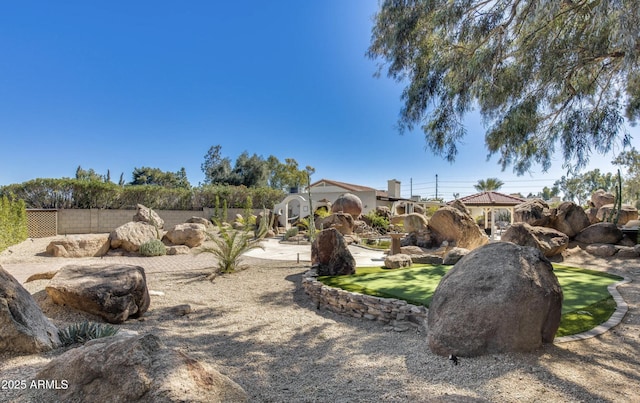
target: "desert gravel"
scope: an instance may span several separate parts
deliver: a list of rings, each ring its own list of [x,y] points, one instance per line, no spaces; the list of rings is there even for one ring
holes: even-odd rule
[[[461,358],[458,365],[429,351],[424,331],[396,332],[381,324],[342,316],[314,307],[301,289],[302,274],[309,268],[309,261],[301,263],[245,258],[246,270],[218,277],[212,283],[204,279],[214,262],[208,254],[149,258],[119,257],[68,259],[47,257],[42,254],[51,238],[26,240],[0,255],[0,265],[11,270],[47,271],[71,263],[104,263],[123,262],[142,265],[146,271],[149,288],[154,291],[150,309],[141,319],[128,321],[120,327],[141,333],[154,332],[168,345],[212,365],[242,386],[253,402],[451,402],[600,402],[640,402],[640,282],[640,259],[602,259],[593,257],[574,247],[564,256],[564,263],[626,276],[633,281],[618,288],[629,307],[629,311],[619,325],[602,335],[585,340],[545,346],[529,354],[496,354],[473,358]],[[64,348],[47,353],[27,356],[0,354],[0,379],[31,380],[39,369]],[[58,327],[85,319],[86,315],[52,305],[44,290],[48,280],[37,280],[24,285]],[[30,401],[28,395],[0,389],[0,401]],[[188,303],[193,311],[183,317],[171,308]]]

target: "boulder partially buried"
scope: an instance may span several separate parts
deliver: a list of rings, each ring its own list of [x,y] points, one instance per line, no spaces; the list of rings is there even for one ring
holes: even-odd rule
[[[67,387],[47,388],[31,391],[31,401],[64,402],[157,402],[161,403],[178,402],[244,402],[248,399],[246,393],[239,385],[206,364],[196,360],[179,351],[168,348],[154,335],[149,334],[142,336],[115,336],[91,340],[80,347],[72,349],[55,358],[36,374],[36,380],[65,380]]]
[[[114,265],[93,265],[85,266],[77,265],[65,266],[56,274],[45,288],[47,293],[54,303],[67,306],[102,317],[106,321],[112,323],[122,323],[130,317],[136,318],[145,313],[149,306],[150,301],[144,269],[140,266],[112,264]]]
[[[606,222],[593,224],[581,231],[575,238],[576,241],[587,244],[617,244],[623,237],[623,233],[615,224]]]
[[[177,224],[164,235],[164,239],[165,239],[174,245],[185,245],[191,248],[200,246],[207,238],[205,225],[197,223],[186,223],[182,224]]]
[[[440,355],[475,356],[492,353],[533,351],[544,343],[552,343],[560,323],[563,294],[551,264],[538,249],[505,242],[497,242],[478,248],[464,257],[443,277],[434,294],[428,313],[428,345],[433,352]]]
[[[144,222],[129,222],[113,230],[110,235],[110,244],[113,249],[121,248],[129,252],[137,252],[142,244],[151,240],[157,239],[159,234],[157,228]]]
[[[312,264],[317,270],[318,275],[322,276],[329,275],[346,275],[355,273],[356,266],[356,262],[348,248],[346,241],[339,231],[334,228],[330,228],[318,232],[317,236],[312,244],[311,253],[311,258]]]
[[[110,240],[108,235],[96,236],[70,235],[63,238],[51,241],[46,248],[47,253],[55,257],[93,257],[106,255],[110,248]]]
[[[551,257],[560,254],[567,248],[569,241],[569,237],[565,234],[555,229],[530,225],[525,223],[515,223],[508,228],[501,236],[502,241],[514,243],[518,245],[534,247],[542,251],[546,257]]]
[[[57,347],[60,343],[57,328],[44,315],[30,293],[10,274],[0,266],[0,352],[10,352],[30,354],[46,351]]]

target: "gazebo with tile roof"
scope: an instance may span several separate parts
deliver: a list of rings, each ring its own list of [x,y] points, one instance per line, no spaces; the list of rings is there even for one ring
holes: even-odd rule
[[[495,239],[496,228],[495,227],[495,210],[508,210],[510,214],[510,223],[513,224],[515,206],[527,201],[522,198],[493,191],[486,191],[457,199],[471,209],[477,208],[482,209],[484,216],[485,229],[488,228],[488,217],[491,216],[491,235],[492,239]]]

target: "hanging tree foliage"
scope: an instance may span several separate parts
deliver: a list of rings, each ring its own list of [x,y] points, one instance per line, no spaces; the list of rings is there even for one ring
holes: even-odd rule
[[[591,152],[608,153],[618,140],[627,145],[631,139],[624,129],[625,117],[633,124],[640,115],[640,71],[637,64],[640,47],[640,0],[610,1],[549,0],[533,1],[502,0],[480,1],[448,0],[385,0],[377,14],[368,56],[383,61],[378,72],[386,67],[389,76],[406,84],[402,97],[404,104],[398,121],[401,131],[419,127],[424,131],[427,146],[450,161],[455,159],[458,145],[466,133],[462,121],[465,114],[478,107],[487,127],[485,140],[490,156],[497,154],[503,169],[511,165],[519,175],[527,171],[538,162],[546,172],[558,144],[568,168],[580,169],[586,166]]]

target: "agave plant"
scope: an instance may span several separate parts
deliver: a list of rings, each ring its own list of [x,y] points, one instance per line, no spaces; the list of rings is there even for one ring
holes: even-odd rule
[[[112,336],[118,333],[119,329],[108,324],[97,323],[86,321],[75,323],[64,329],[59,329],[58,334],[63,346],[68,346],[77,343],[85,343],[85,342],[93,339]]]
[[[241,255],[251,250],[259,248],[264,249],[259,239],[254,239],[248,230],[241,231],[229,229],[219,225],[219,234],[216,236],[209,235],[210,240],[215,244],[211,247],[204,247],[200,249],[199,253],[212,253],[217,259],[217,264],[216,271],[207,277],[210,281],[219,273],[230,273],[235,271],[240,268],[239,264]]]

